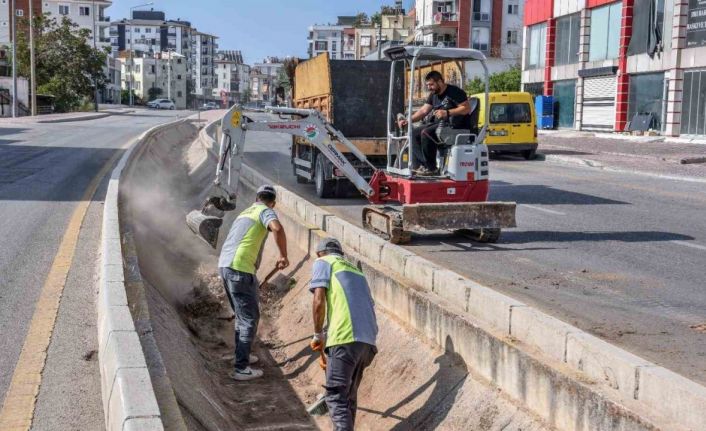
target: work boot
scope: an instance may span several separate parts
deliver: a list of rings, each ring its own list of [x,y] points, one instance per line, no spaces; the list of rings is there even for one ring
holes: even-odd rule
[[[262,377],[264,373],[261,369],[255,369],[248,366],[248,367],[242,370],[237,369],[228,375],[235,380],[242,381],[246,381],[256,379]]]
[[[430,170],[426,168],[423,168],[423,170],[418,171],[417,175],[427,177],[439,176],[439,169],[437,168],[433,170]]]

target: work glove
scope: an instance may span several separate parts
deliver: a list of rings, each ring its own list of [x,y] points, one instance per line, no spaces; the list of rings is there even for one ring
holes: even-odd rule
[[[310,343],[310,348],[311,346],[312,350],[320,352],[323,351],[325,343],[325,336],[322,334],[314,334]]]

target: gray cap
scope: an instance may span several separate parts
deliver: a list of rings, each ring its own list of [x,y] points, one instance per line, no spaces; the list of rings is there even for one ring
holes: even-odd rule
[[[316,250],[317,254],[322,252],[343,254],[343,250],[341,244],[337,239],[329,237],[330,238],[325,238],[320,241],[317,246]]]
[[[276,197],[277,196],[276,189],[271,185],[267,184],[259,187],[256,193],[257,197],[258,196],[262,194],[268,194],[272,195]]]

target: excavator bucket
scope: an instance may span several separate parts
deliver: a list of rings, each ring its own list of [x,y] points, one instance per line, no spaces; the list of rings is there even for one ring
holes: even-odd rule
[[[219,230],[223,223],[223,219],[218,217],[206,215],[201,211],[195,210],[186,215],[186,222],[191,231],[197,235],[207,243],[214,249],[217,247],[218,238],[219,234]]]

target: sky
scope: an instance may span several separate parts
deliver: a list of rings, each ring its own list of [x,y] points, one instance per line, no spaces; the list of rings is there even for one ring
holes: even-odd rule
[[[297,56],[303,58],[307,56],[307,45],[308,27],[313,24],[335,23],[338,15],[354,15],[361,11],[370,15],[379,10],[381,5],[394,4],[394,0],[190,0],[153,0],[154,4],[141,9],[148,10],[152,8],[165,12],[167,19],[180,19],[190,21],[198,30],[219,36],[219,50],[241,50],[247,63],[261,62],[265,56]],[[149,3],[149,0],[113,0],[113,5],[105,12],[113,21],[129,17],[131,7]],[[414,0],[404,0],[408,11]]]

